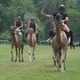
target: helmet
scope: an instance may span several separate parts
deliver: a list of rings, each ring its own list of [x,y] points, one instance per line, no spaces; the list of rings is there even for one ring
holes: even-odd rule
[[[65,9],[65,5],[63,4],[61,4],[61,6],[60,4],[58,8],[61,9]]]
[[[31,17],[31,20],[34,20],[34,17]]]
[[[21,19],[21,16],[18,16],[17,19]]]

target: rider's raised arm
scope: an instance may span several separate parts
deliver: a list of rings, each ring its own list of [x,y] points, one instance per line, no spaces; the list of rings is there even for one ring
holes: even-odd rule
[[[41,15],[42,15],[49,18],[54,19],[53,15],[51,15],[47,14],[42,11],[41,10]]]

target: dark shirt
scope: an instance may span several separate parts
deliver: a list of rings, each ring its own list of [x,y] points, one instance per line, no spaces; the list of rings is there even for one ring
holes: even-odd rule
[[[21,25],[21,21],[16,21],[16,27],[20,27]]]
[[[35,22],[31,22],[29,26],[31,28],[33,28],[34,33],[36,30],[36,26]]]
[[[67,13],[60,13],[58,12],[53,14],[55,20],[57,14],[61,14],[60,15],[61,20],[65,20],[67,16],[68,17],[69,17]],[[64,22],[67,26],[68,25],[66,21]]]
[[[61,16],[62,21],[63,20],[67,17],[68,17],[68,14],[66,13],[59,13]],[[54,13],[54,15],[53,13],[54,19],[58,13]]]

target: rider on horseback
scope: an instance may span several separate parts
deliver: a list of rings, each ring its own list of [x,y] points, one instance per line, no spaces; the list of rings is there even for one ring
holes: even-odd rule
[[[37,27],[38,27],[34,19],[34,17],[31,17],[29,25],[30,26],[28,27],[33,29],[33,33],[37,34],[36,35],[37,41],[38,44],[38,36]],[[28,32],[27,33],[28,35]]]
[[[24,42],[24,34],[23,25],[23,21],[21,20],[21,16],[18,16],[17,19],[11,27],[13,31],[15,31],[19,32],[20,35],[22,35],[22,39]]]
[[[58,7],[58,12],[54,13],[53,15],[49,15],[43,12],[43,11],[41,11],[41,14],[49,18],[53,19],[53,22],[55,22],[55,18],[57,14],[60,14],[61,17],[62,29],[65,32],[69,40],[69,43],[70,45],[73,45],[73,35],[72,35],[72,31],[69,29],[68,20],[69,20],[69,17],[68,17],[67,13],[65,13],[65,5],[62,4],[60,5],[59,5],[59,7]],[[49,31],[49,34],[50,34],[49,37],[51,37],[49,39],[53,37],[54,34],[55,34],[55,31],[56,29],[55,29],[55,24],[53,25],[54,27],[53,29],[51,28],[51,30]],[[55,29],[55,30],[54,30]]]

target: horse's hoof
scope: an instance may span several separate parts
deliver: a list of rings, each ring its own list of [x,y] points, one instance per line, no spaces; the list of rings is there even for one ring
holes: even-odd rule
[[[54,62],[54,66],[56,66],[56,62]]]
[[[65,70],[61,70],[62,73],[66,71]]]
[[[56,66],[56,61],[54,59],[53,63],[54,61],[54,66]]]
[[[21,62],[21,60],[18,61]]]
[[[14,61],[17,62],[17,60]]]
[[[35,61],[35,57],[33,57],[32,61]]]
[[[33,60],[35,60],[35,57],[33,57]]]
[[[24,62],[23,58],[22,61],[23,62]]]
[[[13,59],[10,60],[13,61]]]

